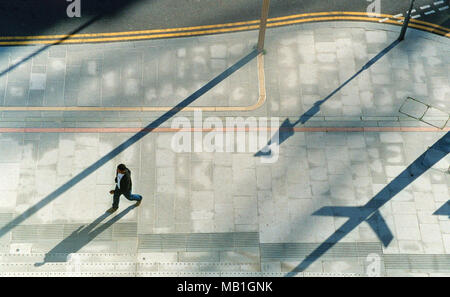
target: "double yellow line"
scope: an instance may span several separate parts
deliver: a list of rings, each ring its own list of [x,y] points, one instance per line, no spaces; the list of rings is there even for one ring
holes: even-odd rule
[[[259,19],[250,21],[200,26],[163,29],[146,30],[106,33],[91,33],[68,35],[50,35],[28,36],[6,36],[0,37],[0,45],[21,45],[44,44],[71,44],[82,43],[105,42],[132,41],[152,39],[195,36],[251,30],[255,30],[259,28]],[[347,12],[325,12],[298,14],[283,17],[269,18],[267,27],[276,27],[309,22],[334,21],[344,21],[342,20],[355,21],[382,22],[400,26],[403,24],[398,22],[404,19],[403,17],[399,18],[392,15],[357,12]],[[414,19],[412,19],[408,27],[410,27],[434,33],[443,36],[450,37],[450,29],[434,24]]]
[[[276,22],[267,26],[274,27],[310,22],[331,21],[341,21],[345,20],[356,21],[365,21],[381,23],[387,23],[399,26],[403,26],[403,22],[398,22],[404,20],[404,17],[397,17],[387,14],[366,13],[358,12],[323,12],[317,13],[295,15],[270,19]],[[415,28],[448,37],[450,37],[450,28],[443,27],[435,24],[414,19],[410,20],[409,27]]]

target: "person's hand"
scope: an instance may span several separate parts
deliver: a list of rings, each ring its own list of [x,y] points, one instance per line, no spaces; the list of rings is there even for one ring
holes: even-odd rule
[[[116,191],[112,190],[108,193],[113,194],[114,194],[114,192]]]

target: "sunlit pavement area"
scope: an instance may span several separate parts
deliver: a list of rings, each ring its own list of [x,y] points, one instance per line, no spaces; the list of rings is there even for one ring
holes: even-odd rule
[[[1,98],[0,141],[0,275],[169,276],[310,276],[318,275],[365,276],[450,275],[450,159],[448,155],[450,144],[448,116],[450,112],[450,42],[448,38],[410,29],[405,40],[389,50],[371,66],[349,81],[359,70],[396,40],[400,28],[384,24],[327,22],[268,29],[263,59],[264,79],[258,74],[258,59],[254,58],[193,102],[189,107],[221,107],[216,110],[204,109],[203,118],[217,117],[225,122],[225,117],[278,117],[280,123],[300,121],[290,133],[280,132],[278,161],[263,163],[264,157],[248,150],[244,152],[174,152],[172,144],[175,131],[153,130],[118,154],[106,155],[137,134],[119,128],[144,128],[152,122],[169,129],[176,117],[185,117],[194,122],[193,111],[183,111],[159,121],[166,111],[155,108],[175,106],[252,51],[257,39],[257,31],[187,38],[130,42],[53,46],[15,66],[41,47],[2,47],[0,54],[1,63],[12,69],[0,77]],[[124,162],[132,171],[133,191],[145,197],[139,208],[122,196],[119,211],[107,217],[104,213],[111,205],[116,165]],[[437,110],[418,121],[423,105],[408,105],[407,116],[399,111],[409,96]],[[22,107],[125,107],[121,110],[26,110]],[[261,98],[261,84],[267,95],[262,105],[252,108]],[[99,160],[104,161],[97,170],[87,170]],[[145,111],[125,110],[141,106],[151,108]],[[320,110],[310,113],[321,99]],[[88,173],[85,177],[76,179],[79,173]],[[99,128],[91,133],[83,128]],[[79,128],[67,132],[62,128]],[[232,106],[235,110],[220,110]]]

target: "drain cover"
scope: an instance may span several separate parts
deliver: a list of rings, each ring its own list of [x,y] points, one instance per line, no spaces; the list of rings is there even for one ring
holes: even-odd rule
[[[441,110],[411,97],[407,97],[407,98],[404,102],[400,108],[399,112],[407,116],[423,122],[434,127],[441,129],[445,128],[450,118],[450,114],[447,112]]]

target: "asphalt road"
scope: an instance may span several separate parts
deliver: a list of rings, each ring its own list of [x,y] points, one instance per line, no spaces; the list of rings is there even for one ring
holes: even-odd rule
[[[66,13],[67,6],[70,4],[69,0],[47,0],[43,1],[29,0],[0,0],[0,36],[27,36],[47,34],[92,33],[117,32],[150,29],[162,29],[193,26],[219,24],[260,19],[262,0],[112,0],[81,0],[81,18],[69,18]],[[367,7],[371,4],[370,0],[271,0],[269,18],[312,12],[346,11],[367,12]],[[414,18],[450,28],[450,17],[449,0],[416,0]],[[381,13],[395,15],[404,14],[409,7],[409,0],[371,0],[380,2]]]

